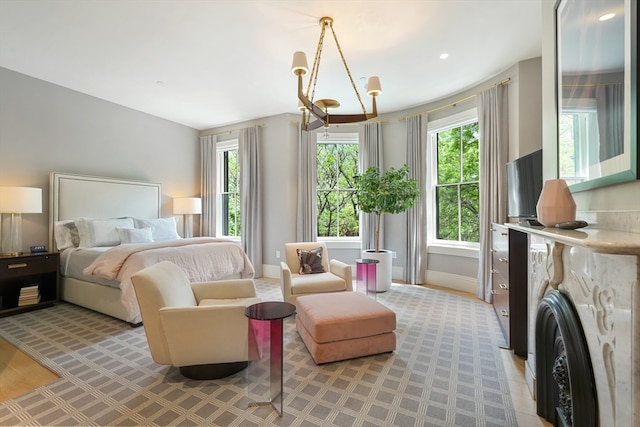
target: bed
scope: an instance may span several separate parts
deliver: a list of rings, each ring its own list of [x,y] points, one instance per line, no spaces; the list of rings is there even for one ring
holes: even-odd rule
[[[135,271],[162,260],[169,260],[181,266],[193,282],[233,278],[252,278],[254,274],[253,266],[238,244],[229,240],[206,237],[183,239],[177,234],[175,218],[161,218],[162,184],[122,179],[53,172],[50,176],[50,191],[49,246],[59,250],[61,261],[60,299],[135,324],[140,324],[141,319],[130,277]]]

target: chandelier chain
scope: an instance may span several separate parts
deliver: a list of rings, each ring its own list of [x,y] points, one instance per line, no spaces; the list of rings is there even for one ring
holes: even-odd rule
[[[341,48],[334,30],[332,25],[330,24],[331,31],[333,35],[338,51],[350,81],[359,102],[361,106],[363,113],[366,114],[366,110],[356,86],[354,82],[351,74],[345,59]],[[324,28],[323,31],[324,33]]]
[[[311,73],[307,88],[307,93],[311,102],[314,102],[315,93],[319,71],[320,62],[321,54],[323,47],[324,38],[325,32],[325,27],[323,24],[320,37],[316,51]]]
[[[325,16],[320,19],[321,31],[316,50],[313,64],[305,92],[303,88],[303,76],[307,75],[309,71],[305,54],[301,51],[295,52],[291,70],[298,80],[298,95],[299,103],[298,107],[302,112],[302,128],[308,132],[324,125],[326,131],[330,124],[356,123],[365,121],[377,117],[376,97],[382,92],[378,75],[369,77],[367,85],[367,94],[372,97],[372,114],[367,113],[363,101],[357,88],[332,24],[333,18]],[[334,99],[322,99],[314,102],[317,86],[321,57],[324,46],[324,40],[327,26],[331,27],[331,32],[343,65],[353,90],[362,109],[362,114],[329,114],[329,109],[340,107],[340,103]],[[311,122],[312,116],[316,118],[315,122]]]

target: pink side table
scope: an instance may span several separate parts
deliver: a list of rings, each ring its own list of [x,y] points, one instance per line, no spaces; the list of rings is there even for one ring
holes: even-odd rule
[[[249,337],[248,395],[250,406],[259,405],[271,405],[281,417],[283,412],[283,319],[295,314],[296,308],[293,304],[279,301],[255,303],[245,309],[245,315],[248,319]],[[268,373],[268,378],[263,377]]]
[[[376,266],[379,262],[378,260],[370,259],[356,259],[356,265],[357,287],[358,291],[362,292],[369,296],[373,296],[377,300],[376,275]]]

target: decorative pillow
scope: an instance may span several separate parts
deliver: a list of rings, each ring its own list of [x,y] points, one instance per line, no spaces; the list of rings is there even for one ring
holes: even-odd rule
[[[153,241],[158,242],[179,239],[181,238],[177,231],[177,219],[174,217],[170,218],[146,219],[134,219],[136,228],[153,228],[152,235]]]
[[[318,247],[310,250],[296,249],[300,263],[299,274],[311,274],[322,273],[326,272],[322,263],[323,252],[322,247]]]
[[[93,219],[87,218],[80,218],[75,220],[78,230],[80,238],[79,247],[115,246],[120,244],[120,237],[117,228],[134,228],[134,223],[132,218]]]
[[[152,233],[152,228],[148,227],[149,228],[117,228],[118,233],[122,244],[133,243],[149,243],[153,242]]]
[[[57,249],[61,251],[62,250],[68,248],[75,247],[79,247],[80,239],[78,230],[74,220],[57,221],[54,227],[54,235]]]

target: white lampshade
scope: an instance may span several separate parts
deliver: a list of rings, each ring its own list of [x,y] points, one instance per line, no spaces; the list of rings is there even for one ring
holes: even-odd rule
[[[8,186],[0,186],[0,213],[42,213],[42,190],[39,188]]]
[[[307,74],[309,69],[308,70],[308,65],[305,52],[298,51],[294,53],[291,70],[294,75],[297,75],[297,71],[301,70],[303,76]]]
[[[382,93],[380,81],[378,76],[371,76],[373,77],[369,77],[367,85],[367,94],[371,96],[376,96]]]
[[[10,216],[8,233],[1,238],[1,253],[5,256],[9,255],[13,256],[22,254],[22,214],[42,213],[42,190],[38,188],[10,186],[0,186],[0,214],[6,214]],[[2,228],[3,222],[0,215],[0,231]]]
[[[173,198],[173,213],[177,215],[178,214],[202,214],[202,209],[201,198],[195,197],[187,197],[183,198]]]

